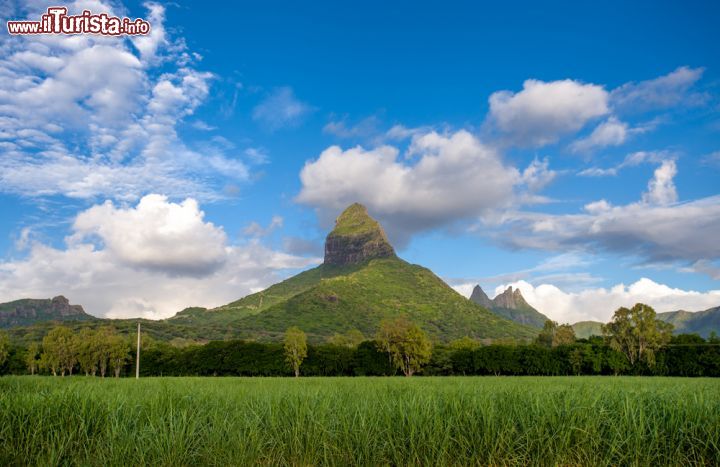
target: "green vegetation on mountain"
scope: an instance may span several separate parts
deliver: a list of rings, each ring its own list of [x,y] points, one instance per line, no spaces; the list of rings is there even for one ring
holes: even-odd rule
[[[324,264],[299,274],[265,290],[212,310],[195,309],[182,312],[168,322],[219,330],[225,328],[229,336],[262,340],[280,340],[288,327],[296,326],[305,331],[310,342],[323,342],[334,335],[354,330],[373,336],[382,320],[403,316],[419,326],[436,340],[447,341],[466,336],[489,339],[500,338],[533,339],[538,331],[501,318],[464,298],[426,268],[410,264],[396,257],[380,224],[370,217],[363,205],[353,204],[338,217],[335,227],[326,240]]]
[[[658,313],[657,318],[673,325],[675,334],[688,333],[686,334],[695,333],[707,338],[713,332],[720,335],[720,306],[697,312],[678,311]]]
[[[289,326],[297,326],[306,331],[311,340],[317,342],[335,334],[357,329],[367,335],[373,335],[382,319],[405,315],[435,339],[447,341],[465,336],[477,338],[492,338],[511,337],[523,339],[531,339],[538,333],[530,328],[505,320],[470,302],[448,286],[428,269],[395,258],[389,259],[374,259],[353,272],[321,280],[315,286],[267,308],[264,312],[246,316],[237,324],[251,335],[276,338]]]

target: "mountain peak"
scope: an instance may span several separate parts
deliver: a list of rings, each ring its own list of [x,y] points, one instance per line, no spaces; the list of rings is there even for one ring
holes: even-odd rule
[[[341,213],[336,220],[335,227],[326,238],[324,264],[342,265],[357,264],[373,258],[394,257],[395,253],[381,225],[369,215],[366,207],[358,203],[353,203]]]
[[[490,309],[493,305],[493,303],[487,295],[479,285],[476,285],[474,288],[470,297],[470,300],[486,308]]]
[[[508,286],[508,288],[501,294],[495,297],[492,301],[496,307],[511,309],[527,308],[529,306],[522,295],[521,290],[516,288],[514,291],[512,286]]]
[[[48,299],[22,299],[0,304],[0,328],[16,326],[29,325],[36,322],[49,321],[82,320],[93,319],[90,315],[86,314],[82,306],[78,305],[71,305],[66,297],[61,295]]]

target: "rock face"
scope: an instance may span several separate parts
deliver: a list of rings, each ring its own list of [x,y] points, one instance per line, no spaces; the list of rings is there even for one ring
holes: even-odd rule
[[[32,324],[41,321],[51,321],[55,320],[59,321],[92,319],[90,315],[86,314],[82,306],[78,305],[70,305],[69,300],[63,296],[58,296],[51,299],[23,299],[0,304],[0,327],[7,327]]]
[[[487,295],[479,285],[476,285],[474,288],[470,297],[470,300],[477,304],[478,304],[490,310],[493,306],[493,302]]]
[[[380,224],[368,214],[367,210],[363,205],[356,203],[347,208],[337,219],[335,227],[326,238],[324,264],[335,265],[348,265],[359,264],[374,258],[382,258],[395,257],[395,253],[387,238],[385,233]]]
[[[538,328],[542,328],[543,324],[548,318],[539,312],[526,302],[519,289],[514,289],[510,286],[502,293],[491,300],[479,286],[474,287],[470,300],[480,305],[485,307],[497,315],[516,322]]]
[[[493,299],[494,306],[501,308],[514,309],[519,309],[527,307],[531,307],[524,299],[519,289],[514,289],[510,286],[501,294],[500,294]]]

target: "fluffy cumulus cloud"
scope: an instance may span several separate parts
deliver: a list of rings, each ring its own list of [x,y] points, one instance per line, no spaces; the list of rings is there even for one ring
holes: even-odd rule
[[[82,241],[95,236],[101,240],[105,251],[124,264],[135,268],[161,271],[173,275],[204,275],[221,267],[226,258],[226,235],[222,229],[204,220],[204,214],[194,199],[187,199],[180,204],[168,202],[165,196],[151,194],[142,198],[136,207],[118,208],[109,201],[80,213],[76,218],[73,227],[75,233],[73,239]]]
[[[307,267],[318,260],[298,257],[270,249],[253,239],[237,245],[229,244],[223,229],[206,221],[195,200],[188,199],[181,203],[172,203],[162,196],[148,194],[134,207],[117,207],[109,203],[94,206],[78,214],[73,225],[73,233],[67,239],[65,248],[56,248],[37,242],[30,244],[27,258],[0,262],[0,302],[25,297],[46,297],[63,293],[95,316],[165,318],[190,305],[217,306],[258,290],[278,280],[280,271]]]
[[[553,177],[546,163],[537,161],[523,173],[511,166],[506,165],[495,150],[483,144],[472,134],[462,130],[452,134],[426,133],[414,137],[404,158],[396,147],[382,146],[369,150],[359,147],[344,150],[335,145],[323,151],[317,159],[306,163],[300,174],[302,188],[296,200],[320,209],[321,213],[331,218],[352,202],[364,203],[373,215],[381,219],[394,240],[402,242],[412,232],[447,225],[457,220],[477,216],[494,209],[510,206],[521,191],[542,186]]]
[[[193,150],[177,135],[176,124],[194,113],[207,97],[213,76],[196,68],[196,56],[187,51],[181,39],[171,40],[164,30],[164,7],[149,2],[147,15],[152,22],[152,34],[131,39],[88,35],[1,37],[0,55],[0,191],[28,196],[61,195],[78,198],[106,197],[134,200],[153,189],[175,196],[190,194],[204,198],[218,197],[225,183],[244,181],[249,177],[246,166],[231,154],[218,153],[206,154]],[[120,7],[101,3],[78,2],[67,5],[71,13],[88,7],[93,11],[122,15],[129,14]],[[15,16],[37,17],[41,10],[29,7]]]
[[[272,130],[276,130],[280,128],[295,126],[308,114],[314,109],[311,106],[297,99],[291,87],[282,87],[275,90],[253,109],[252,118],[263,125]]]
[[[490,109],[488,119],[489,124],[504,134],[514,145],[539,146],[555,142],[563,135],[577,132],[585,126],[588,121],[609,114],[608,92],[599,85],[587,84],[572,80],[545,82],[531,79],[524,82],[522,90],[518,92],[504,91],[494,92],[489,99]]]
[[[578,292],[566,292],[552,284],[542,284],[535,286],[525,281],[520,281],[498,286],[495,292],[500,293],[508,286],[519,289],[528,303],[553,320],[563,323],[572,323],[588,320],[608,322],[617,308],[624,306],[629,307],[637,303],[644,303],[650,305],[658,312],[681,310],[694,311],[704,310],[716,306],[720,303],[720,290],[700,292],[669,287],[646,278],[641,279],[629,285],[619,284],[609,288],[588,288]]]

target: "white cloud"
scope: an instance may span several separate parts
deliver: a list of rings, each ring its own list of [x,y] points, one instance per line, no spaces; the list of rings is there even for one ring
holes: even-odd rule
[[[244,233],[252,237],[264,237],[269,235],[273,232],[279,228],[283,227],[284,220],[281,216],[273,216],[270,222],[267,227],[262,227],[259,223],[255,222],[251,222],[248,226],[243,229]]]
[[[296,125],[309,113],[314,109],[311,106],[298,100],[295,96],[291,87],[282,87],[275,90],[263,101],[253,109],[252,118],[272,130]]]
[[[656,263],[674,261],[689,263],[720,258],[720,245],[717,241],[717,234],[720,230],[720,195],[687,202],[678,203],[673,179],[677,170],[673,160],[663,162],[656,170],[641,201],[621,206],[613,206],[604,200],[586,204],[584,214],[551,214],[524,212],[506,213],[498,223],[499,228],[493,234],[502,243],[515,247],[548,250],[563,250],[569,248],[597,249],[637,255],[644,261]]]
[[[204,214],[194,199],[187,199],[180,204],[168,202],[165,196],[151,194],[142,198],[136,207],[117,208],[109,201],[80,213],[75,220],[73,241],[79,241],[95,235],[101,239],[105,251],[124,264],[136,268],[161,271],[173,275],[204,275],[221,267],[226,257],[226,237],[223,229],[204,221]]]
[[[578,268],[585,268],[594,262],[591,256],[575,252],[566,252],[546,259],[536,266],[520,270],[485,277],[456,279],[450,278],[445,281],[464,296],[469,296],[475,285],[480,284],[485,288],[486,293],[492,290],[497,285],[523,280],[535,284],[550,282],[561,287],[565,287],[569,290],[574,291],[602,281],[603,279],[583,271],[578,271]]]
[[[333,135],[339,138],[348,139],[377,139],[380,132],[380,120],[376,115],[372,115],[352,124],[347,122],[347,118],[338,119],[334,119],[328,122],[323,128],[324,133]]]
[[[591,167],[578,172],[578,176],[594,177],[615,176],[623,169],[629,167],[634,167],[645,163],[654,164],[662,164],[668,161],[674,161],[677,156],[675,153],[664,151],[639,151],[627,155],[622,162],[614,167],[605,168]]]
[[[589,167],[591,168],[584,169],[577,173],[579,176],[588,177],[600,177],[613,176],[617,175],[618,171],[616,167],[607,168]]]
[[[611,105],[614,111],[629,113],[634,113],[680,106],[694,106],[703,104],[707,99],[707,95],[696,92],[692,92],[692,88],[702,76],[704,69],[683,66],[668,74],[651,80],[627,83],[613,90],[611,94]]]
[[[315,258],[301,258],[269,249],[254,240],[241,245],[227,245],[224,230],[205,221],[196,201],[190,199],[180,204],[170,203],[161,196],[149,195],[132,208],[118,208],[108,203],[91,208],[78,215],[64,250],[35,242],[25,259],[0,262],[0,302],[26,297],[47,297],[64,294],[74,302],[82,304],[88,312],[97,316],[129,318],[139,316],[155,319],[168,317],[187,306],[196,305],[212,307],[226,303],[278,281],[280,270],[303,268],[318,262]],[[101,242],[93,242],[95,236]]]
[[[679,310],[698,311],[720,305],[720,290],[713,290],[706,292],[700,292],[669,287],[646,278],[641,279],[629,285],[619,284],[609,288],[590,288],[577,292],[566,292],[555,286],[547,283],[535,286],[525,281],[499,285],[496,289],[496,293],[502,292],[508,286],[519,289],[528,303],[550,318],[561,323],[573,323],[586,320],[608,322],[616,309],[623,306],[630,307],[637,303],[644,303],[653,307],[656,312],[662,312]]]
[[[186,51],[182,39],[171,41],[164,32],[164,8],[151,2],[147,5],[152,22],[152,36],[130,40],[89,35],[63,36],[29,36],[21,38],[1,37],[0,58],[0,191],[28,196],[62,195],[81,198],[105,197],[134,200],[151,191],[160,191],[175,197],[191,195],[205,199],[222,197],[221,187],[249,179],[247,169],[242,162],[221,152],[202,154],[188,147],[175,131],[177,123],[194,112],[207,98],[212,75],[195,69],[192,55]],[[90,5],[81,2],[67,5],[72,12],[89,7],[94,11],[113,12],[112,8],[99,2]]]
[[[428,132],[432,130],[428,127],[414,127],[410,128],[400,124],[396,124],[389,129],[385,134],[385,137],[390,140],[400,141],[417,136]]]
[[[523,90],[516,93],[509,91],[494,92],[489,98],[490,110],[488,120],[490,124],[505,134],[513,144],[539,146],[555,142],[563,135],[576,132],[592,119],[608,114],[608,94],[601,86],[570,80],[547,82],[536,80],[526,80],[523,85]]]
[[[624,143],[628,135],[628,125],[614,117],[610,118],[598,125],[588,137],[577,140],[570,145],[570,150],[575,153],[582,152],[586,152],[592,149],[610,146],[618,146]]]
[[[150,22],[151,26],[150,35],[133,36],[131,40],[133,44],[140,53],[142,58],[146,61],[150,61],[154,59],[157,51],[164,44],[166,44],[166,38],[164,25],[165,13],[165,7],[156,3],[144,3],[148,11],[148,15],[144,19]]]
[[[431,132],[413,138],[405,158],[400,159],[398,149],[390,146],[382,146],[369,150],[357,147],[346,150],[334,145],[323,151],[316,160],[307,162],[300,174],[302,187],[296,201],[319,208],[324,219],[331,219],[352,202],[360,202],[367,206],[372,215],[379,217],[395,241],[404,241],[411,232],[450,224],[455,221],[479,216],[492,209],[509,207],[516,199],[519,192],[543,186],[553,178],[546,161],[536,161],[522,174],[515,168],[504,164],[499,154],[466,131],[461,131],[448,135]]]
[[[678,172],[674,160],[665,161],[655,170],[654,175],[648,185],[648,191],[642,195],[645,203],[656,205],[668,205],[677,202],[678,198],[676,188],[674,184],[673,179]]]

